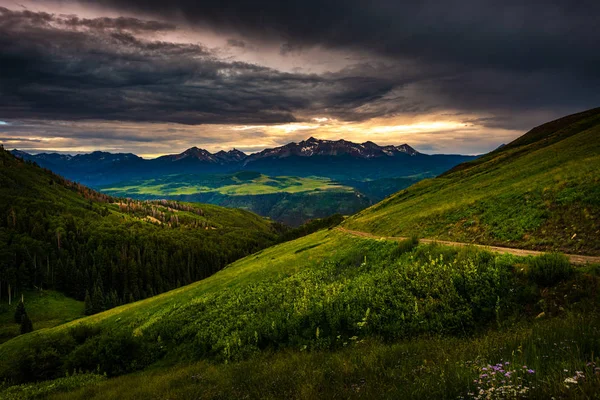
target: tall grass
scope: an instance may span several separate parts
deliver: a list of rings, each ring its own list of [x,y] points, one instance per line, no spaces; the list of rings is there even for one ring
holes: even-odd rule
[[[481,375],[488,372],[482,369],[502,362],[506,370],[524,370],[514,375],[523,378],[507,384],[520,384],[527,389],[526,395],[515,398],[546,399],[555,398],[594,399],[600,391],[599,355],[600,351],[600,320],[596,312],[578,314],[569,313],[560,318],[519,324],[507,330],[493,331],[470,338],[427,337],[388,344],[375,340],[370,340],[331,352],[287,350],[275,353],[266,352],[246,361],[227,364],[212,364],[205,361],[189,365],[165,366],[130,375],[87,384],[80,389],[68,388],[68,392],[54,394],[51,399],[187,399],[191,398],[214,399],[244,398],[249,399],[310,399],[323,398],[368,399],[445,399],[476,398],[480,390],[489,388],[482,381]],[[565,383],[577,375],[578,370],[585,376],[576,383]],[[508,398],[492,395],[488,398]]]

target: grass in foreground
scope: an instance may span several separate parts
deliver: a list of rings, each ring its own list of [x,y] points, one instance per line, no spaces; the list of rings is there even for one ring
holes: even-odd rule
[[[31,393],[43,393],[36,398],[67,399],[187,399],[191,398],[214,399],[238,398],[261,399],[369,398],[400,399],[492,399],[515,398],[546,399],[552,398],[595,399],[600,391],[600,321],[596,313],[578,314],[571,313],[560,318],[523,323],[509,329],[488,332],[473,338],[455,338],[427,337],[390,344],[372,340],[356,343],[332,352],[289,350],[277,353],[265,353],[247,361],[227,364],[216,364],[205,362],[169,367],[156,367],[143,372],[106,380],[99,376],[63,378],[55,386],[44,383],[10,388],[0,394],[8,399],[35,398]]]

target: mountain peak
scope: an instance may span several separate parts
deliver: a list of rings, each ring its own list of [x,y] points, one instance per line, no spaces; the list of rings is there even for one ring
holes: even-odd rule
[[[413,156],[420,153],[417,151],[409,145],[405,143],[396,147],[397,150],[404,153],[408,154],[412,156]]]
[[[407,144],[396,146],[380,146],[373,142],[369,141],[359,144],[342,139],[336,141],[326,140],[321,140],[312,136],[298,143],[293,142],[281,147],[267,149],[249,156],[248,155],[247,162],[251,162],[259,159],[268,158],[286,158],[292,156],[300,157],[323,156],[347,156],[364,159],[382,157],[393,157],[401,154],[407,154],[413,156],[419,153]]]
[[[225,163],[233,163],[241,161],[247,157],[245,153],[234,148],[228,151],[221,150],[218,152],[213,155],[220,160]]]

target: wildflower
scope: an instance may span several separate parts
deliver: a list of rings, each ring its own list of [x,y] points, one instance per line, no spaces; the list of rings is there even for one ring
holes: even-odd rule
[[[485,378],[488,377],[488,374],[484,374],[480,375],[481,378]]]
[[[569,377],[564,380],[564,383],[571,384],[578,384],[578,381],[576,379]]]
[[[536,371],[532,369],[528,369],[527,372],[530,374],[534,374],[535,372]]]

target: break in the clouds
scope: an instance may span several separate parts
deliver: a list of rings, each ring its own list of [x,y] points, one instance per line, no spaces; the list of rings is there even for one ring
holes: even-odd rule
[[[312,136],[392,143],[409,142],[424,151],[476,153],[486,151],[521,134],[525,130],[548,119],[600,105],[600,33],[600,3],[588,1],[482,1],[464,0],[411,2],[374,0],[369,2],[328,0],[293,2],[267,1],[110,1],[34,1],[16,2],[0,0],[0,120],[0,137],[7,146],[33,150],[84,151],[106,149],[152,155],[182,150],[192,145],[210,148],[237,147],[254,150]]]

